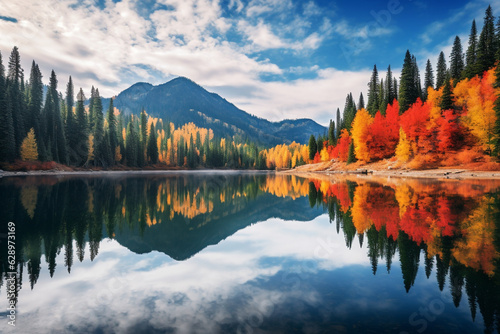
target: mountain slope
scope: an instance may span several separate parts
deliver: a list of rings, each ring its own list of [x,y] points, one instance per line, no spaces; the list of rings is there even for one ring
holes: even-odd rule
[[[137,83],[119,94],[114,101],[115,106],[126,114],[139,114],[143,107],[150,115],[168,120],[177,125],[192,122],[201,127],[208,127],[214,130],[215,134],[219,136],[239,136],[242,140],[247,139],[267,145],[273,145],[295,141],[306,144],[310,135],[326,132],[326,128],[309,119],[291,120],[286,120],[279,122],[273,122],[251,115],[240,109],[215,93],[211,93],[187,78],[179,77],[168,82],[157,86],[146,83]]]

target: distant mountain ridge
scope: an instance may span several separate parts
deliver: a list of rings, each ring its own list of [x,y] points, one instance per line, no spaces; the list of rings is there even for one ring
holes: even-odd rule
[[[140,82],[133,85],[119,94],[114,101],[114,106],[126,114],[139,114],[143,108],[152,116],[159,117],[179,125],[191,122],[200,127],[211,128],[217,136],[237,136],[242,140],[248,139],[269,146],[285,143],[289,144],[293,141],[306,144],[311,134],[317,135],[325,133],[327,129],[310,119],[285,120],[278,122],[273,122],[248,114],[217,94],[209,92],[199,85],[189,79],[182,77],[178,77],[166,83],[155,86],[148,83]],[[109,98],[103,101],[105,105],[109,104]]]

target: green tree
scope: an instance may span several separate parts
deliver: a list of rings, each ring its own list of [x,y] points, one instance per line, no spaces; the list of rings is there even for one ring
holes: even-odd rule
[[[444,86],[443,91],[443,93],[440,104],[440,108],[443,110],[453,109],[453,101],[450,80],[449,76],[447,76]]]
[[[464,68],[464,64],[462,47],[460,39],[457,35],[454,41],[450,57],[450,75],[455,85],[459,81],[462,75]]]
[[[393,76],[391,68],[389,64],[387,71],[385,83],[386,87],[385,88],[384,111],[385,113],[385,109],[388,105],[393,103],[394,99],[396,99],[395,89]]]
[[[149,133],[148,143],[147,150],[148,161],[152,164],[156,164],[158,161],[158,153],[157,140],[156,131],[153,123],[151,123]],[[191,149],[194,155],[194,145],[191,145]]]
[[[381,114],[385,115],[386,108],[387,104],[385,104],[386,100],[386,96],[384,80],[382,79],[380,80],[379,89],[379,104],[378,109],[381,113]]]
[[[84,164],[87,160],[88,150],[88,131],[87,118],[85,114],[84,104],[85,98],[82,88],[81,87],[77,97],[76,109],[75,122],[75,137],[77,141],[76,145],[72,149],[74,156],[74,162],[76,165],[80,165]]]
[[[494,22],[494,15],[493,17],[491,6],[488,7],[485,13],[484,22],[483,28],[479,37],[479,40],[477,48],[477,58],[476,69],[475,73],[481,75],[490,68],[494,66],[495,62],[495,58],[497,49]]]
[[[354,148],[354,144],[352,140],[349,146],[348,156],[347,163],[348,164],[349,164],[353,163],[357,161],[355,155]]]
[[[363,93],[361,91],[360,96],[358,102],[358,108],[361,109],[365,108],[365,105]],[[339,116],[340,118],[340,115]]]
[[[352,124],[353,121],[355,117],[357,109],[355,103],[353,99],[352,93],[349,93],[346,98],[346,101],[343,113],[343,124],[342,128],[344,128],[350,131]]]
[[[143,109],[140,116],[140,148],[138,154],[138,164],[142,167],[145,163],[146,159],[147,147],[147,116],[145,110]]]
[[[368,84],[368,94],[367,111],[373,116],[375,115],[378,110],[380,103],[380,99],[379,92],[380,94],[379,82],[378,71],[376,65],[374,65],[371,78],[369,83]]]
[[[50,154],[50,158],[60,163],[67,163],[67,152],[66,139],[64,133],[64,125],[61,118],[60,109],[59,93],[57,91],[57,80],[55,72],[52,70],[50,79],[50,83],[46,98],[43,114],[45,119],[46,139],[46,143],[45,145]]]
[[[109,138],[110,149],[113,159],[111,160],[113,160],[112,164],[114,164],[114,158],[116,149],[119,145],[118,139],[117,136],[117,121],[114,112],[114,99],[112,98],[111,97],[108,110],[106,115],[107,123],[107,130]]]
[[[80,139],[76,136],[79,134],[77,128],[77,121],[73,109],[75,103],[74,100],[74,88],[71,75],[66,88],[66,105],[67,109],[66,122],[66,138],[68,146],[68,158],[70,164],[76,164],[80,162],[80,157],[78,153],[75,149],[77,146]]]
[[[412,56],[412,61],[413,77],[414,81],[415,97],[416,95],[415,101],[417,97],[418,98],[422,99],[422,90],[421,85],[420,74],[416,58],[413,54]]]
[[[126,138],[126,145],[125,158],[127,166],[137,166],[138,148],[139,145],[138,138],[134,125],[133,118],[128,123],[127,127]]]
[[[439,54],[437,66],[436,83],[436,89],[439,89],[444,86],[447,72],[447,67],[445,57],[443,51]]]
[[[35,132],[35,136],[38,142],[38,151],[40,160],[46,160],[46,155],[41,124],[41,115],[43,100],[43,88],[42,77],[41,73],[37,64],[33,60],[30,75],[29,89],[28,110],[30,117],[30,119],[27,126],[33,127]]]
[[[424,82],[423,100],[426,101],[427,99],[428,93],[428,89],[429,87],[434,88],[434,76],[432,66],[430,60],[428,59],[426,64],[426,68]]]
[[[15,141],[13,121],[12,110],[10,100],[10,94],[6,86],[5,70],[2,61],[2,57],[0,52],[0,161],[12,161],[15,157]]]
[[[20,55],[17,47],[15,46],[12,51],[10,56],[8,65],[7,86],[10,91],[10,103],[13,121],[15,144],[15,154],[18,158],[20,146],[26,134],[25,129],[25,124],[22,105],[21,83],[23,83],[23,70],[20,63]]]
[[[340,135],[340,132],[342,127],[341,122],[340,110],[341,109],[337,108],[336,117],[336,131],[335,135],[336,139],[338,139]],[[364,104],[364,101],[363,102]]]
[[[475,72],[476,67],[477,57],[477,33],[476,24],[475,20],[473,20],[469,37],[469,43],[468,48],[466,54],[466,63],[465,68],[463,72],[463,78],[471,78],[475,76],[476,70]]]
[[[330,120],[330,122],[328,132],[328,143],[330,146],[334,146],[336,142],[335,131],[335,122],[332,120]]]
[[[311,135],[310,137],[308,146],[309,150],[309,159],[312,160],[313,160],[317,152],[317,145],[316,140],[314,136],[315,135]]]
[[[416,100],[420,94],[416,85],[417,78],[415,77],[416,71],[414,61],[414,57],[410,54],[409,50],[407,50],[404,61],[401,76],[399,90],[399,97],[400,113],[405,112]]]
[[[94,118],[95,122],[93,131],[94,139],[94,166],[102,166],[106,167],[112,163],[113,159],[111,152],[109,140],[109,134],[105,133],[104,128],[104,119],[102,101],[98,89],[96,89],[93,101],[93,106]]]

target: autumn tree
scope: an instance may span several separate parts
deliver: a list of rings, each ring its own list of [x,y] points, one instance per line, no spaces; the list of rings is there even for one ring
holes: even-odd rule
[[[352,141],[354,146],[354,150],[355,156],[358,160],[361,160],[366,162],[370,162],[370,153],[366,144],[369,133],[369,128],[373,121],[373,119],[366,109],[360,109],[357,113],[352,126]]]
[[[34,161],[38,160],[38,149],[37,142],[35,136],[34,128],[31,128],[27,136],[23,141],[21,147],[21,157],[23,160],[27,160]]]

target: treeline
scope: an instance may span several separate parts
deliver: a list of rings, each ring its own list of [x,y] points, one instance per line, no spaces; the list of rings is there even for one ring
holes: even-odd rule
[[[334,159],[349,163],[357,161],[371,162],[396,156],[399,162],[410,162],[412,167],[419,168],[425,165],[451,165],[480,160],[487,162],[496,160],[500,153],[500,66],[495,67],[500,59],[500,17],[496,24],[490,5],[486,11],[482,30],[478,38],[475,20],[472,24],[467,50],[464,55],[460,38],[456,35],[450,56],[448,67],[443,51],[439,55],[435,76],[431,62],[427,59],[423,87],[416,58],[410,51],[406,52],[399,82],[393,77],[390,64],[387,70],[385,79],[379,79],[378,69],[375,64],[368,86],[368,100],[366,104],[361,93],[357,105],[351,92],[347,96],[343,114],[337,109],[336,120],[331,120],[328,133],[317,137],[311,136],[309,143],[309,157],[312,162],[328,161]]]
[[[29,161],[54,161],[61,164],[82,167],[112,167],[118,165],[141,168],[147,165],[192,168],[203,167],[252,168],[267,169],[266,154],[254,143],[240,143],[231,138],[221,138],[214,135],[212,130],[200,128],[191,123],[176,128],[174,124],[149,116],[143,109],[139,116],[121,114],[114,106],[111,98],[108,110],[103,110],[103,103],[98,89],[92,87],[87,106],[85,95],[81,87],[76,95],[72,79],[70,76],[64,96],[58,90],[58,82],[55,72],[51,72],[48,88],[44,88],[39,67],[33,60],[29,80],[25,80],[18,48],[14,47],[11,53],[6,72],[0,53],[0,162],[8,165],[20,160]]]

